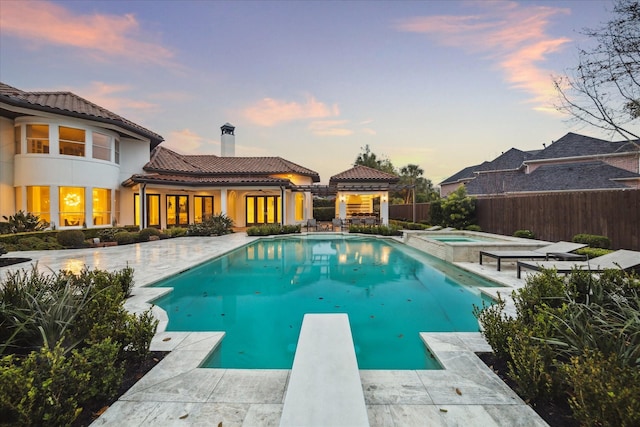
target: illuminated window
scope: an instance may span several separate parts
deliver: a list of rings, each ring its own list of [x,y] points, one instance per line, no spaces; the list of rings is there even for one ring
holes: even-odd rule
[[[160,194],[148,194],[146,199],[147,199],[146,205],[147,211],[147,219],[146,217],[148,227],[160,227]],[[140,225],[140,201],[139,194],[135,192],[134,197],[134,213],[135,217],[134,222],[135,225]]]
[[[60,211],[59,224],[62,226],[79,226],[85,224],[85,189],[82,187],[59,187],[59,213]]]
[[[27,211],[38,216],[42,219],[50,223],[50,188],[47,186],[27,186]]]
[[[300,221],[304,220],[304,194],[302,193],[296,193],[295,196],[295,219],[296,221]]]
[[[147,226],[152,227],[160,227],[160,194],[148,194],[147,197]]]
[[[94,159],[97,159],[109,161],[111,160],[111,138],[108,136],[97,132],[93,132],[92,154]]]
[[[166,199],[167,201],[167,226],[189,225],[188,210],[188,196],[184,195],[167,195]]]
[[[17,125],[14,129],[14,136],[15,150],[15,154],[21,154],[22,150],[21,149],[21,144],[22,134],[21,136],[22,127]]]
[[[93,205],[93,225],[110,225],[111,221],[111,190],[107,189],[94,188],[92,191]]]
[[[26,129],[27,143],[27,152],[32,153],[49,154],[49,125],[27,125]]]
[[[194,223],[201,223],[205,219],[212,216],[213,214],[214,199],[213,196],[194,196]]]
[[[60,154],[84,157],[85,153],[85,130],[60,126],[59,129],[59,152]]]
[[[116,224],[120,224],[120,192],[119,190],[115,190],[115,204],[114,215],[113,217],[116,223]]]

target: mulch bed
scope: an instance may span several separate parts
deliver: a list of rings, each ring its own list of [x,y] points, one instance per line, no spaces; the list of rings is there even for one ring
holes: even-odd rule
[[[105,401],[94,401],[87,403],[79,416],[72,425],[74,427],[80,427],[89,426],[101,414],[121,396],[148,372],[160,362],[169,352],[150,352],[149,357],[141,364],[127,364],[122,383],[117,393],[115,398]]]
[[[20,258],[0,257],[0,267],[3,267],[12,265],[20,263],[27,262],[33,260],[30,258]]]
[[[572,417],[572,412],[566,400],[562,399],[556,401],[548,402],[539,402],[535,404],[527,402],[537,414],[541,416],[551,427],[578,427],[581,425]],[[515,383],[507,376],[508,368],[505,361],[497,358],[494,353],[478,353],[478,357],[491,369],[513,390],[517,393]]]

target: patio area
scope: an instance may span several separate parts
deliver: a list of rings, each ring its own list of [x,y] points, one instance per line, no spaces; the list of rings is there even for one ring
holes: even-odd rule
[[[223,332],[163,332],[167,322],[166,314],[156,307],[154,312],[162,322],[152,344],[152,351],[171,351],[157,366],[139,381],[100,417],[92,425],[209,425],[240,426],[274,426],[279,424],[291,370],[252,370],[199,368],[200,364],[225,336]],[[405,370],[399,371],[359,370],[370,426],[458,425],[479,426],[545,426],[545,422],[488,368],[474,353],[491,350],[479,333],[425,333],[420,336],[445,370]],[[41,271],[65,269],[78,270],[84,267],[112,270],[129,266],[134,268],[135,288],[126,306],[130,311],[140,312],[148,308],[147,300],[156,296],[159,290],[144,286],[183,271],[256,239],[242,232],[220,237],[187,237],[124,246],[60,251],[40,251],[11,253],[6,256],[31,257]],[[498,272],[493,268],[471,263],[458,263],[459,266],[509,286],[504,292],[508,294],[513,288],[524,284],[509,267]],[[26,263],[0,269],[0,275],[30,266]],[[490,288],[493,293],[501,288]]]

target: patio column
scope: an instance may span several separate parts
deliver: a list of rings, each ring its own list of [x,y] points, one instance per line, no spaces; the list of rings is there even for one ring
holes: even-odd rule
[[[305,215],[304,220],[310,219],[313,218],[313,196],[311,192],[305,192],[305,206],[304,211],[305,209]]]
[[[221,213],[225,215],[225,216],[229,216],[227,214],[227,190],[228,189],[225,188],[221,189],[221,203],[220,205]]]
[[[337,200],[339,204],[339,218],[344,219],[346,219],[347,216],[346,211],[346,205],[347,195],[339,191],[337,197],[336,201]]]
[[[389,215],[389,209],[388,192],[384,192],[381,196],[380,211],[380,220],[383,225],[388,225]]]

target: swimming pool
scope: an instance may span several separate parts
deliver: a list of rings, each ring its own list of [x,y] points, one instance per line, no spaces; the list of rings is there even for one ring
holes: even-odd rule
[[[438,369],[438,363],[430,357],[419,337],[419,332],[452,331],[478,331],[478,324],[472,313],[473,304],[479,305],[488,300],[480,294],[478,287],[492,284],[444,262],[399,243],[383,239],[327,235],[319,236],[262,239],[154,285],[174,288],[173,292],[153,301],[167,312],[169,318],[168,331],[226,331],[225,337],[220,346],[205,363],[205,367],[290,369],[304,313],[348,313],[360,369]]]

